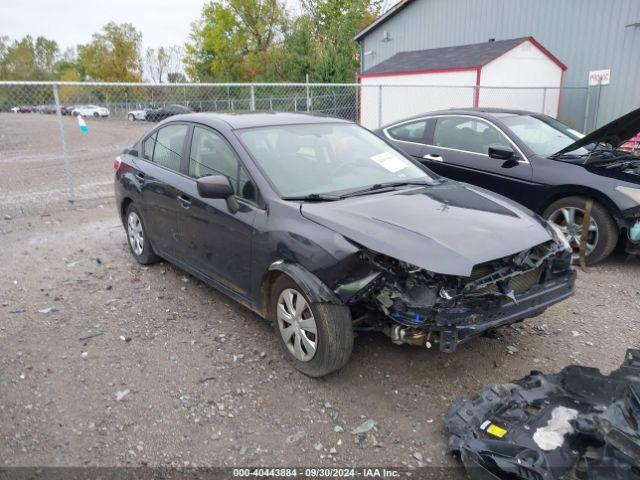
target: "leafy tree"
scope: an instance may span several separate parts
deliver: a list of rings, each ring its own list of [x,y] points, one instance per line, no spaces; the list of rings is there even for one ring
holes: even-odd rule
[[[55,78],[55,64],[59,54],[59,49],[56,42],[42,37],[37,37],[35,41],[28,35],[20,40],[15,40],[10,44],[7,36],[0,39],[0,78],[7,80],[49,80]]]
[[[301,82],[305,81],[307,75],[312,75],[318,58],[316,37],[315,36],[315,25],[312,17],[308,14],[304,14],[295,19],[285,35],[284,44],[284,55],[282,69],[284,72],[281,79],[294,82]]]
[[[345,0],[303,0],[303,4],[307,14],[312,18],[316,28],[315,33],[317,52],[317,59],[312,77],[314,81],[323,82],[349,82],[353,80],[359,64],[359,51],[358,44],[352,39],[356,34],[374,20],[379,9],[379,1]]]
[[[78,46],[78,62],[81,73],[91,80],[107,81],[136,82],[142,80],[142,68],[140,55],[142,36],[133,25],[128,23],[118,24],[111,22],[104,26],[101,33],[94,34],[90,43]]]
[[[182,72],[171,72],[167,73],[167,82],[170,83],[186,83],[188,79],[187,78]]]
[[[281,37],[287,21],[287,16],[283,4],[278,0],[214,0],[204,6],[200,20],[193,24],[190,36],[191,42],[186,45],[187,54],[184,60],[187,73],[193,78],[204,80],[227,81],[250,81],[267,75],[268,65],[273,56],[271,51]]]

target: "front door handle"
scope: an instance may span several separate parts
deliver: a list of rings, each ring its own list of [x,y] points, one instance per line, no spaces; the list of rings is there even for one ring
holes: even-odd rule
[[[437,154],[432,154],[428,153],[430,154],[426,154],[422,157],[425,159],[434,161],[443,162],[443,157]]]
[[[191,199],[188,197],[184,195],[179,195],[178,197],[177,195],[177,200],[180,202],[182,207],[186,209],[188,209],[191,204]]]

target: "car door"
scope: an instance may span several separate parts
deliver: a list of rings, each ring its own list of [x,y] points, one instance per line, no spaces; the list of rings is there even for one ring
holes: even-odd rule
[[[180,178],[180,168],[185,154],[187,135],[189,131],[189,125],[182,123],[168,124],[155,131],[142,142],[141,161],[137,162],[138,168],[134,175],[139,183],[142,202],[141,207],[146,229],[152,244],[159,253],[166,255],[177,255],[177,243],[180,230],[178,223],[178,210],[180,209],[177,185]]]
[[[504,195],[522,203],[539,186],[532,181],[532,168],[528,160],[516,145],[493,123],[478,117],[462,115],[445,115],[432,118],[432,125],[427,128],[427,144],[422,152],[422,161],[433,170],[446,177],[480,186]],[[517,159],[507,161],[489,157],[489,146],[510,147],[517,155]]]
[[[181,256],[185,258],[190,267],[236,292],[246,296],[250,286],[251,242],[254,222],[257,212],[261,211],[257,204],[257,190],[243,166],[237,154],[221,133],[207,127],[195,125],[192,132],[186,174],[180,183],[181,217],[182,232],[180,246]],[[228,177],[234,189],[237,208],[231,208],[228,200],[203,198],[198,194],[196,179],[209,175],[223,175]]]

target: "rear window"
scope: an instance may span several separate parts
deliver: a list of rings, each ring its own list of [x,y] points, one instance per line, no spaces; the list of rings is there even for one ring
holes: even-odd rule
[[[175,124],[169,125],[158,130],[155,140],[155,148],[154,146],[152,161],[164,167],[179,172],[181,163],[183,150],[187,132],[189,126],[182,124]]]

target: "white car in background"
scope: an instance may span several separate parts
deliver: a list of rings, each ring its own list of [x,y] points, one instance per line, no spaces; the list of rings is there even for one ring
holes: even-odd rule
[[[132,122],[137,121],[144,121],[146,118],[146,110],[131,110],[133,111],[129,111],[127,115],[127,119]]]
[[[108,117],[110,113],[109,109],[100,106],[92,105],[78,105],[71,111],[74,116],[80,115],[84,116],[103,117]]]

